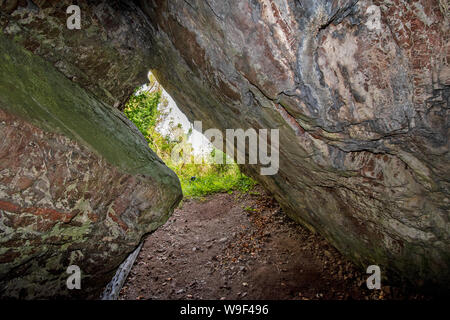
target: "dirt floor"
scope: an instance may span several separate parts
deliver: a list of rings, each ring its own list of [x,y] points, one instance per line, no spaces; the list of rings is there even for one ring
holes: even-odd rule
[[[147,238],[141,251],[120,294],[119,299],[276,299],[412,299],[425,297],[415,294],[405,294],[398,288],[386,286],[381,290],[368,290],[365,281],[368,276],[343,257],[319,235],[313,234],[288,218],[273,199],[258,187],[248,194],[216,194],[200,200],[184,200],[182,207],[177,209],[167,223]]]

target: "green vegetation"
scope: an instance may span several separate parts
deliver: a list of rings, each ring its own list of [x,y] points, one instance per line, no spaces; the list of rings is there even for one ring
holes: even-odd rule
[[[217,152],[221,153],[224,159],[228,157],[219,150],[214,149],[202,164],[186,163],[177,163],[172,160],[171,156],[172,152],[177,145],[183,144],[188,147],[182,149],[187,150],[193,147],[187,142],[190,132],[186,135],[180,127],[171,125],[171,129],[169,134],[164,136],[156,130],[157,125],[168,115],[157,108],[160,103],[167,106],[167,102],[162,99],[161,88],[154,78],[150,77],[150,85],[148,89],[137,89],[128,102],[124,110],[125,115],[134,123],[148,141],[149,145],[167,165],[170,168],[177,174],[180,180],[184,196],[188,198],[193,197],[201,197],[210,194],[220,192],[227,192],[231,193],[235,190],[243,192],[248,192],[256,183],[255,181],[241,173],[237,164],[233,163],[229,164],[216,164],[211,162]],[[185,155],[181,155],[193,159],[193,155]]]

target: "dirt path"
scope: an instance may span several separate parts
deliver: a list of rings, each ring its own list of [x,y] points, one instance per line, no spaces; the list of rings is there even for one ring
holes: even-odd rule
[[[365,283],[366,275],[345,259],[322,238],[293,222],[282,212],[278,204],[259,187],[249,194],[218,194],[208,197],[203,200],[185,200],[182,207],[177,209],[166,224],[148,237],[122,290],[119,299],[371,299],[400,298],[404,297],[397,288],[384,287],[383,291],[377,290],[368,290]],[[408,297],[415,298],[415,294]]]

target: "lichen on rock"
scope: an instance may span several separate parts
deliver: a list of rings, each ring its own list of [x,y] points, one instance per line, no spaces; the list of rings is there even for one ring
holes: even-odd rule
[[[28,128],[27,138],[38,135],[41,142],[59,141],[57,145],[48,145],[46,150],[67,150],[66,146],[84,151],[66,154],[67,160],[84,155],[88,164],[104,160],[105,165],[92,167],[135,181],[122,184],[113,182],[119,189],[134,186],[141,177],[151,177],[158,186],[152,189],[161,209],[154,218],[144,215],[152,229],[177,201],[180,192],[175,178],[152,153],[132,126],[113,106],[120,108],[149,67],[191,121],[201,120],[204,128],[280,129],[280,170],[275,176],[259,176],[259,165],[243,165],[242,169],[271,191],[286,213],[293,219],[324,235],[333,245],[363,267],[374,264],[380,266],[384,276],[418,285],[433,284],[448,290],[450,263],[449,218],[450,207],[449,100],[450,94],[448,9],[441,1],[327,0],[314,1],[270,0],[209,0],[101,1],[79,1],[86,20],[79,32],[65,29],[65,8],[69,2],[32,1],[9,8],[1,14],[0,106],[7,120],[1,129],[20,141],[20,130],[12,128],[19,123]],[[67,193],[80,192],[75,203],[53,206],[13,202],[3,190],[0,200],[10,199],[2,205],[23,218],[17,225],[44,218],[42,227],[60,234],[59,228],[74,221],[72,209],[93,207],[79,188],[81,182],[61,181],[48,188],[48,179],[35,184],[37,178],[10,172],[5,165],[1,186],[14,194],[13,187],[33,188],[37,194],[64,185]],[[107,215],[103,208],[105,230],[116,230],[110,237],[116,237],[130,221]],[[0,254],[6,264],[20,260],[19,239],[11,239],[10,246]],[[97,184],[94,189],[107,208],[111,199]],[[79,236],[91,227],[83,222],[73,230]],[[120,208],[136,208],[136,204],[117,201]],[[150,197],[132,188],[136,200]],[[47,257],[48,265],[59,265],[58,257]],[[81,256],[83,245],[73,249],[72,257]],[[16,156],[31,147],[19,143]],[[109,258],[111,267],[123,257],[119,255]],[[44,152],[39,161],[58,154]],[[52,252],[43,244],[38,252]],[[57,216],[59,222],[54,225],[48,219]],[[3,150],[8,150],[8,140],[3,139]],[[64,171],[73,167],[66,162]]]

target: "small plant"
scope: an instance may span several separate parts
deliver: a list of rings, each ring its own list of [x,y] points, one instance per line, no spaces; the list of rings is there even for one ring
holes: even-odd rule
[[[256,209],[248,206],[244,208],[244,212],[245,211],[249,213],[253,213],[257,211]]]

